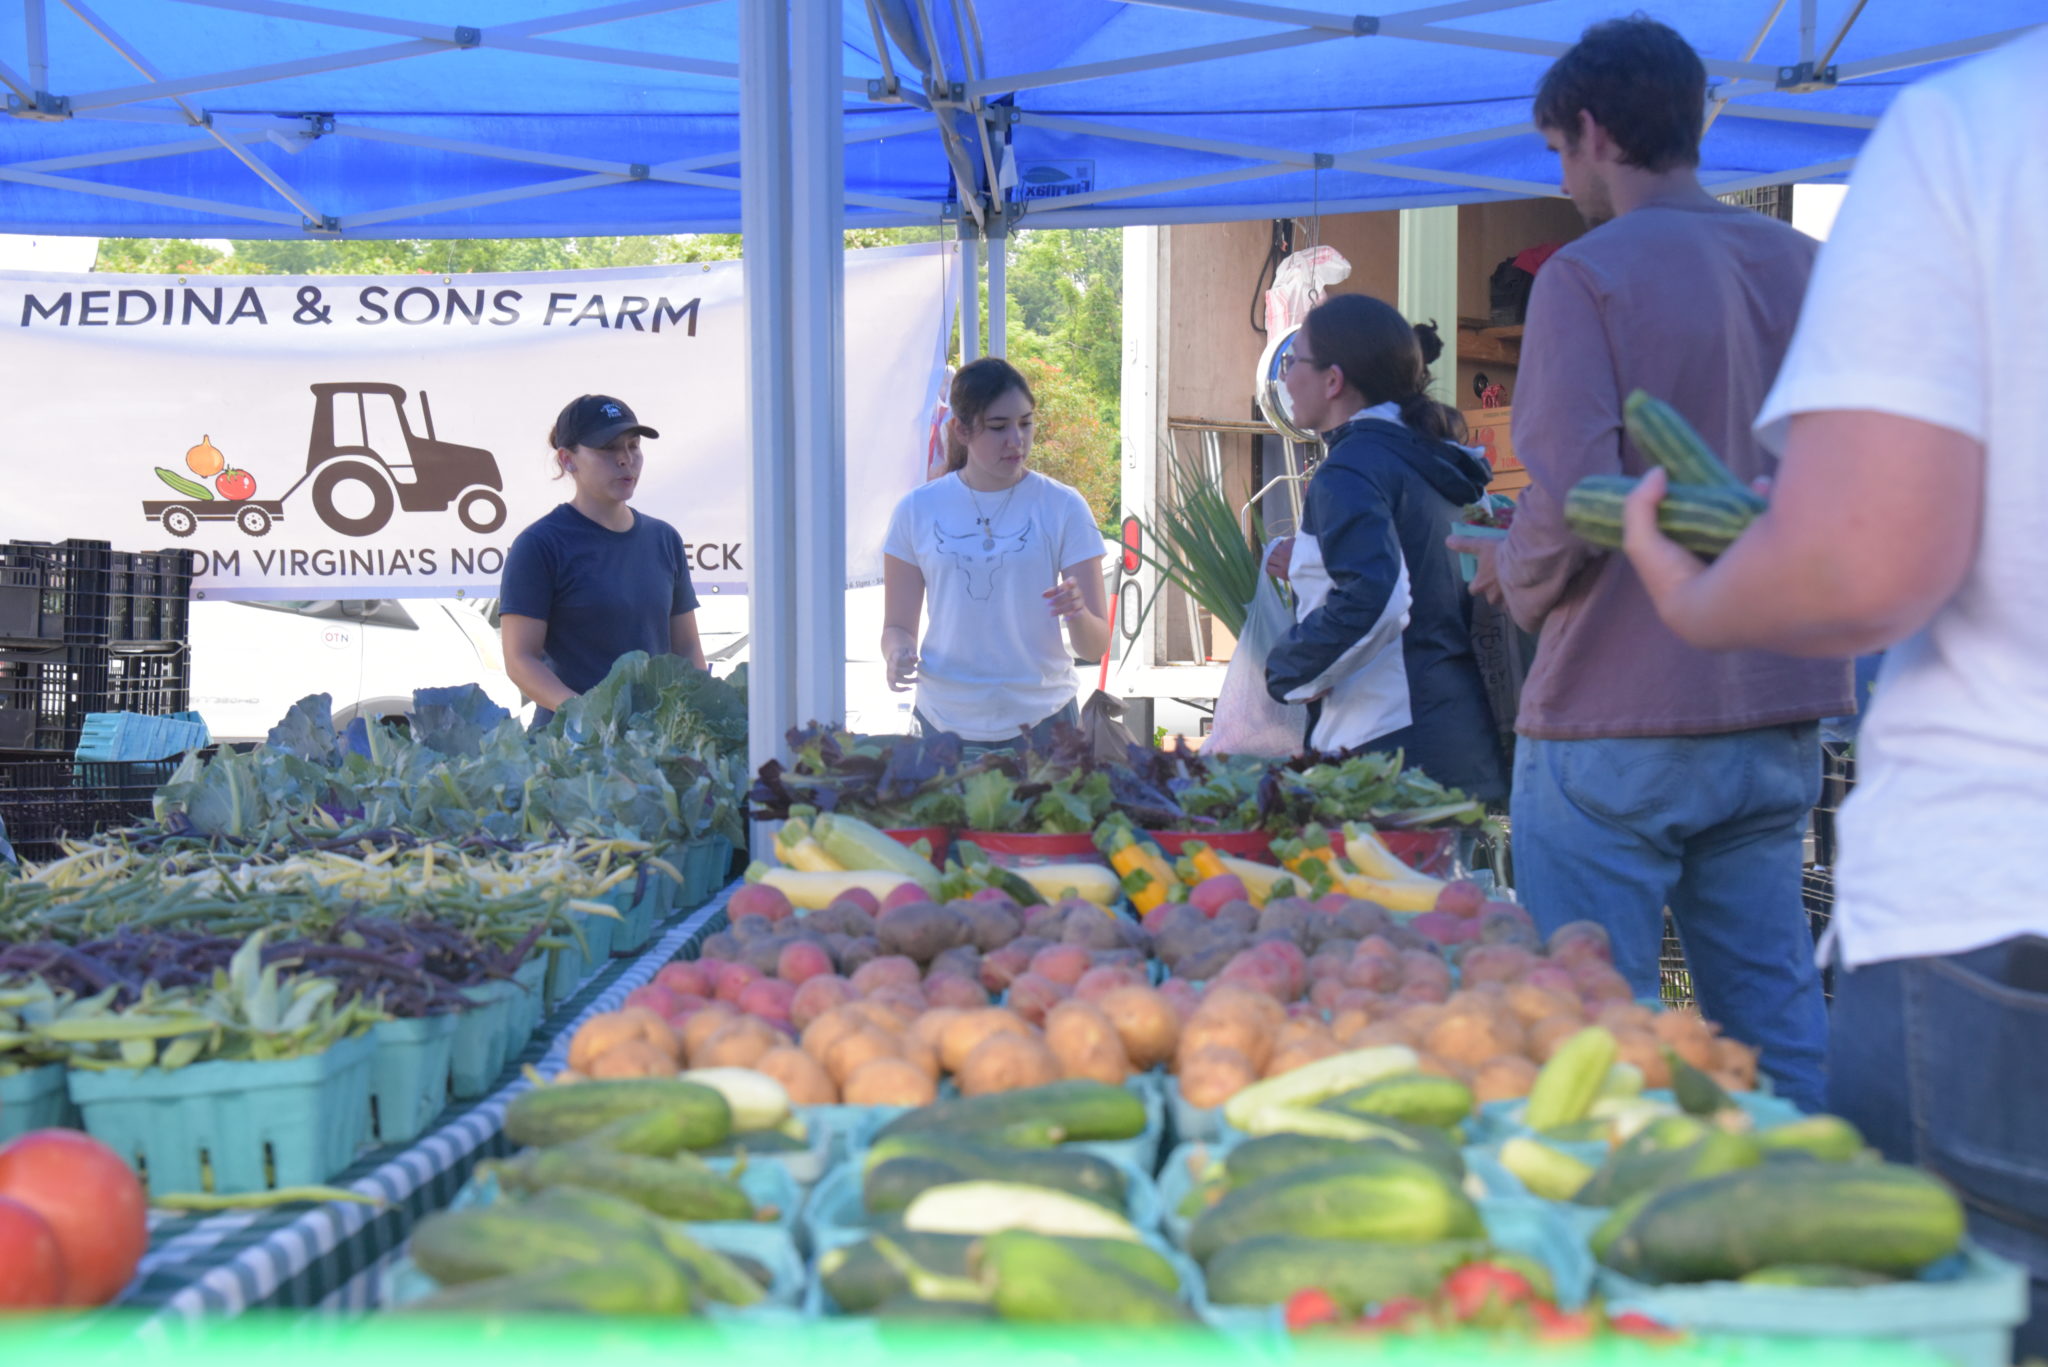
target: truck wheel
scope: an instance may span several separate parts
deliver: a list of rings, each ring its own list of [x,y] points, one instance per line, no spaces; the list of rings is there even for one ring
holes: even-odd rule
[[[332,529],[347,536],[360,537],[373,535],[387,524],[393,512],[395,501],[390,483],[382,468],[360,460],[342,460],[324,466],[315,479],[312,492],[315,509],[322,521]],[[366,493],[369,500],[368,510],[357,516],[349,516],[336,506],[336,494],[358,506]],[[362,493],[350,486],[362,486]]]
[[[167,533],[180,538],[189,537],[196,530],[197,520],[194,514],[188,509],[180,507],[165,509],[161,519],[161,524]]]
[[[261,537],[271,529],[272,518],[263,508],[250,505],[239,510],[236,516],[236,523],[245,534],[252,537]]]
[[[498,494],[486,488],[476,487],[465,491],[457,501],[457,512],[462,523],[471,531],[480,534],[488,534],[500,528],[506,520],[506,508]]]

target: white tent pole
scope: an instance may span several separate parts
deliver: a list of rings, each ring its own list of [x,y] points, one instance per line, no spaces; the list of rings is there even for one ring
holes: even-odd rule
[[[1988,51],[2036,30],[2040,25],[2026,25],[1978,37],[1929,46],[1853,63],[1837,65],[1837,81],[1845,82]]]
[[[16,93],[17,97],[26,104],[34,104],[36,100],[35,90],[29,78],[25,77],[3,61],[0,61],[0,82]]]
[[[1814,180],[1845,173],[1853,169],[1856,159],[1852,157],[1785,169],[1702,186],[1708,193],[1719,196],[1755,188]]]
[[[1877,126],[1879,119],[1874,116],[1829,113],[1818,111],[1769,106],[1746,105],[1732,102],[1720,107],[1718,112],[1722,117],[1870,130]]]
[[[1455,405],[1457,392],[1458,247],[1460,209],[1456,206],[1401,210],[1398,221],[1397,308],[1412,325],[1434,321],[1444,333],[1445,353],[1434,370],[1428,393],[1438,401]]]
[[[304,217],[301,213],[267,210],[209,199],[144,190],[93,181],[47,175],[0,166],[0,181],[8,181],[163,207],[180,208],[296,228],[302,227]]]
[[[1817,24],[1817,0],[1801,0],[1800,37],[1800,63],[1811,63],[1815,54],[1816,28]]]
[[[23,0],[26,48],[28,55],[28,77],[34,91],[43,92],[49,89],[48,64],[47,19],[44,0]]]
[[[449,34],[449,25],[342,11],[285,0],[176,0],[182,4],[293,19],[330,26],[419,37],[439,38]],[[721,2],[717,0],[623,0],[619,3],[492,26],[488,33],[507,36],[528,36],[540,33],[565,31],[649,15],[678,11]]]
[[[335,225],[342,232],[380,224],[497,204],[518,202],[552,195],[630,183],[631,177],[612,174],[594,174],[559,179],[501,190],[439,200],[413,203],[340,216]]]
[[[1261,52],[1285,49],[1351,37],[1350,32],[1325,29],[1300,29],[1289,32],[1208,45],[1007,76],[994,76],[967,82],[964,87],[971,98],[1071,84],[1111,76],[1186,65]]]
[[[959,224],[963,278],[960,299],[959,321],[961,337],[962,364],[975,360],[982,354],[979,300],[980,289],[980,238],[964,217]]]
[[[1772,7],[1743,53],[1744,60],[1753,59],[1782,14],[1788,0],[1773,0]],[[1710,95],[1702,129],[1702,139],[1725,108],[1730,96],[1724,92],[1717,96]]]
[[[349,69],[449,51],[454,47],[451,41],[416,40],[302,59],[135,86],[70,95],[73,114],[163,97],[240,87],[297,76]]]
[[[1123,267],[1121,396],[1122,514],[1142,512],[1152,517],[1160,485],[1158,467],[1160,442],[1167,434],[1166,382],[1171,340],[1170,233],[1166,227],[1130,226],[1122,228]],[[1149,628],[1127,643],[1120,653],[1119,667],[1148,668],[1155,662],[1155,632]],[[1158,573],[1145,561],[1138,572],[1141,597],[1148,602],[1158,591]],[[1148,544],[1145,549],[1156,554],[1157,548]]]
[[[837,85],[843,62],[841,0],[793,0],[791,22],[791,358],[793,366],[794,511],[795,537],[789,548],[794,563],[797,624],[803,649],[795,664],[797,719],[838,724],[845,718],[846,633],[845,628],[846,561],[845,360],[842,97]]]
[[[988,355],[1006,357],[1007,299],[1007,232],[1001,203],[999,199],[990,221],[990,232],[987,242],[987,281]]]
[[[1316,165],[1317,153],[1128,128],[1096,121],[1022,111],[1016,115],[1016,123],[1089,136],[1100,136],[1161,146],[1294,164],[1306,168]],[[1504,139],[1534,133],[1534,125],[1525,121],[1420,140],[1363,148],[1344,154],[1352,157],[1380,159]]]
[[[749,542],[749,763],[755,768],[782,753],[786,731],[797,724],[796,677],[800,647],[791,549],[794,545],[793,428],[794,379],[791,367],[790,143],[788,99],[789,17],[786,0],[747,0],[740,8],[743,266],[747,319],[747,394],[751,459]]]

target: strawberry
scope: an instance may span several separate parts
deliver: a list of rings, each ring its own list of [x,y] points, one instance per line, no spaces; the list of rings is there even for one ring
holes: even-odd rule
[[[1497,1312],[1534,1299],[1534,1290],[1527,1278],[1512,1269],[1481,1261],[1466,1264],[1453,1272],[1442,1285],[1442,1293],[1457,1321],[1470,1321],[1490,1312]]]
[[[1568,1312],[1543,1302],[1532,1302],[1530,1306],[1538,1325],[1536,1337],[1539,1342],[1576,1342],[1588,1340],[1594,1336],[1596,1328],[1593,1314],[1589,1311]]]
[[[1286,1328],[1291,1332],[1300,1332],[1306,1329],[1338,1323],[1342,1316],[1340,1308],[1331,1296],[1319,1289],[1306,1289],[1296,1293],[1286,1303],[1284,1314]]]
[[[1682,1337],[1681,1332],[1639,1312],[1626,1312],[1609,1318],[1608,1327],[1616,1333],[1651,1341],[1666,1342],[1676,1341]]]
[[[1412,1321],[1427,1316],[1429,1305],[1416,1297],[1397,1297],[1384,1302],[1375,1310],[1364,1316],[1360,1322],[1362,1327],[1378,1330],[1395,1330],[1409,1327]]]

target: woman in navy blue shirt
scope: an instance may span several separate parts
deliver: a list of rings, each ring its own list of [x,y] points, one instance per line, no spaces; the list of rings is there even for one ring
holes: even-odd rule
[[[700,669],[707,668],[694,617],[697,602],[681,537],[670,524],[628,507],[643,468],[641,437],[659,437],[616,398],[585,394],[565,406],[549,433],[559,474],[573,481],[574,497],[519,533],[507,558],[501,589],[501,638],[509,676],[540,708],[536,723],[545,722],[563,702],[600,682],[620,657],[634,651],[682,656]]]

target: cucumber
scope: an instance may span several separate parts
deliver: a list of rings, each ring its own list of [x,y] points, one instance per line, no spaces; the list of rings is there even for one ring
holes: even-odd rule
[[[625,1264],[562,1266],[539,1272],[496,1278],[449,1288],[403,1309],[400,1313],[480,1315],[495,1313],[516,1316],[544,1313],[671,1317],[686,1314],[693,1308],[694,1286],[686,1270],[653,1261]]]
[[[869,1309],[878,1319],[943,1322],[974,1321],[992,1321],[1000,1318],[995,1308],[987,1303],[951,1300],[925,1300],[905,1291]]]
[[[1908,1275],[1955,1251],[1964,1233],[1964,1209],[1945,1185],[1917,1169],[1894,1165],[1770,1164],[1665,1190],[1650,1200],[1608,1249],[1609,1256],[1641,1268],[1644,1279],[1667,1282],[1690,1282],[1737,1278],[1779,1264],[1824,1264],[1882,1273]]]
[[[1483,1240],[1469,1239],[1407,1244],[1276,1235],[1241,1240],[1219,1250],[1204,1267],[1207,1295],[1212,1304],[1260,1306],[1282,1304],[1299,1291],[1316,1288],[1329,1294],[1346,1314],[1357,1314],[1367,1306],[1404,1296],[1427,1297],[1461,1263],[1485,1256],[1489,1247]]]
[[[1383,1137],[1360,1141],[1320,1136],[1282,1133],[1261,1136],[1240,1142],[1223,1159],[1226,1181],[1233,1188],[1308,1166],[1361,1158],[1369,1162],[1374,1154],[1390,1152],[1423,1161],[1452,1182],[1462,1182],[1466,1172],[1461,1152],[1440,1132],[1383,1120],[1374,1123]]]
[[[1687,1062],[1668,1046],[1662,1046],[1662,1052],[1670,1072],[1673,1095],[1684,1113],[1700,1117],[1711,1117],[1736,1105],[1719,1084],[1705,1073]]]
[[[439,1213],[421,1221],[412,1234],[410,1253],[418,1267],[437,1282],[452,1286],[499,1277],[520,1275],[572,1264],[603,1264],[621,1243],[618,1232],[592,1223],[533,1213],[515,1205]]]
[[[907,1155],[887,1160],[869,1169],[863,1180],[863,1205],[870,1215],[904,1211],[914,1198],[930,1187],[980,1179],[1004,1181],[1048,1188],[1090,1200],[1116,1211],[1124,1211],[1128,1197],[1125,1175],[1114,1164],[1092,1154],[1037,1151],[987,1151],[959,1145],[954,1153],[944,1156]]]
[[[1598,1025],[1586,1027],[1566,1039],[1542,1067],[1532,1085],[1524,1107],[1524,1124],[1540,1133],[1548,1133],[1586,1119],[1617,1057],[1618,1045],[1612,1034]]]
[[[1175,1324],[1192,1320],[1192,1313],[1176,1294],[1072,1243],[1014,1229],[987,1238],[981,1257],[982,1275],[994,1283],[994,1305],[1004,1320],[1041,1323],[1089,1323],[1135,1325]]]
[[[214,501],[214,495],[211,490],[173,471],[157,466],[156,472],[160,479],[167,485],[187,499],[198,501]]]
[[[811,1142],[774,1130],[753,1130],[733,1133],[725,1141],[696,1150],[700,1157],[733,1157],[743,1153],[750,1156],[763,1155],[784,1155],[807,1152],[812,1148]]]
[[[748,1220],[755,1216],[752,1200],[736,1182],[693,1161],[681,1162],[631,1155],[602,1153],[571,1148],[531,1150],[497,1168],[502,1180],[514,1191],[536,1193],[562,1186],[588,1188],[635,1202],[652,1213],[671,1219],[695,1221]]]
[[[1418,1061],[1414,1051],[1398,1044],[1347,1051],[1251,1084],[1233,1095],[1224,1105],[1225,1119],[1237,1129],[1249,1131],[1249,1121],[1256,1112],[1275,1107],[1311,1107],[1389,1076],[1414,1072]]]
[[[673,1106],[644,1111],[615,1120],[573,1141],[577,1147],[594,1151],[620,1153],[660,1158],[672,1157],[689,1147],[689,1141],[697,1132],[693,1115]]]
[[[610,1124],[652,1110],[676,1110],[685,1120],[688,1148],[701,1148],[722,1142],[731,1132],[731,1109],[723,1096],[709,1087],[673,1079],[621,1079],[536,1087],[515,1097],[506,1109],[504,1126],[507,1137],[516,1145],[552,1146],[579,1140]]]
[[[1711,1129],[1701,1139],[1680,1149],[1659,1149],[1652,1146],[1617,1150],[1574,1200],[1583,1205],[1613,1206],[1640,1192],[1664,1190],[1693,1181],[1754,1167],[1763,1160],[1761,1150],[1755,1137]]]
[[[1585,1190],[1596,1171],[1577,1157],[1525,1136],[1510,1137],[1502,1145],[1499,1152],[1500,1163],[1536,1197],[1555,1201],[1569,1201]]]
[[[944,1132],[999,1146],[1044,1147],[1067,1141],[1110,1141],[1134,1138],[1143,1132],[1148,1121],[1144,1104],[1137,1094],[1123,1087],[1086,1080],[1069,1080],[1044,1086],[938,1103],[906,1112],[885,1126],[877,1135],[877,1142],[910,1133]],[[1030,1142],[1041,1135],[1052,1136],[1041,1143]]]
[[[1828,1162],[1847,1162],[1857,1157],[1864,1149],[1864,1138],[1853,1124],[1836,1116],[1822,1114],[1805,1117],[1795,1122],[1757,1133],[1756,1139],[1767,1157],[1800,1153]]]
[[[1672,483],[1658,506],[1658,526],[1668,537],[1705,558],[1715,558],[1737,539],[1764,507],[1760,499],[1744,490]],[[1638,482],[1633,477],[1600,475],[1585,477],[1568,493],[1565,510],[1567,524],[1579,537],[1602,549],[1619,549],[1622,543],[1623,507]]]
[[[1624,402],[1623,417],[1627,432],[1645,457],[1666,470],[1673,482],[1715,488],[1739,488],[1743,487],[1678,411],[1669,404],[1637,389]]]
[[[1461,1123],[1472,1114],[1474,1098],[1470,1089],[1456,1079],[1416,1073],[1385,1078],[1334,1096],[1321,1103],[1321,1109],[1373,1118],[1385,1118],[1446,1130]]]
[[[877,1251],[871,1239],[823,1251],[816,1266],[822,1287],[846,1314],[864,1314],[889,1301],[909,1293],[907,1277]],[[942,1276],[964,1278],[970,1274],[969,1249],[976,1241],[972,1236],[898,1231],[887,1236],[910,1258],[929,1271]]]
[[[1880,1273],[1836,1265],[1780,1264],[1758,1270],[1739,1278],[1745,1284],[1817,1288],[1857,1288],[1892,1283],[1896,1278]]]
[[[557,1187],[518,1207],[521,1212],[555,1216],[614,1231],[621,1237],[652,1242],[692,1273],[707,1300],[744,1307],[764,1300],[766,1280],[743,1267],[740,1262],[699,1243],[675,1223],[658,1220],[639,1205],[600,1192],[574,1187]]]
[[[1456,1186],[1422,1161],[1390,1153],[1366,1155],[1369,1161],[1348,1161],[1303,1168],[1233,1190],[1195,1220],[1188,1235],[1188,1252],[1203,1263],[1228,1244],[1264,1235],[1292,1235],[1311,1238],[1371,1240],[1412,1244],[1479,1235],[1482,1227],[1476,1207]]]

